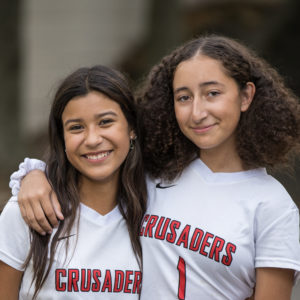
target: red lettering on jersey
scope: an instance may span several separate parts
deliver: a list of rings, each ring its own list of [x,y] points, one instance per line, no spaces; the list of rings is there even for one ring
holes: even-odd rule
[[[179,272],[179,276],[178,293],[178,299],[183,300],[185,299],[186,285],[186,264],[183,258],[181,257],[179,257],[179,259],[178,263],[177,268]]]
[[[104,281],[102,287],[101,292],[105,292],[106,289],[108,292],[112,292],[112,285],[111,274],[110,270],[106,270]]]
[[[88,292],[90,290],[91,282],[91,269],[82,269],[81,272],[81,291],[84,292]]]
[[[92,285],[92,291],[94,292],[98,292],[100,289],[101,284],[99,278],[100,276],[101,278],[101,271],[98,269],[94,269],[93,271],[93,275],[94,283]]]
[[[165,217],[161,217],[159,220],[159,222],[155,231],[155,238],[157,239],[164,240],[165,238],[166,233],[169,223],[171,219],[169,218],[168,217],[164,223]],[[163,229],[161,230],[161,227],[164,222]],[[159,232],[161,231],[161,233]]]
[[[129,285],[132,284],[133,280],[131,278],[130,280],[130,276],[134,275],[133,274],[133,271],[126,271],[126,276],[125,281],[124,292],[127,293],[131,293],[131,290],[129,289]]]
[[[198,251],[202,238],[204,234],[203,230],[202,230],[198,228],[197,227],[194,231],[193,236],[192,236],[190,245],[189,249],[193,251]]]
[[[149,220],[149,215],[148,214],[144,216],[141,227],[140,232],[140,236],[142,236],[144,232],[144,230],[143,223],[147,222],[148,218]]]
[[[221,238],[216,236],[212,244],[212,246],[208,257],[211,259],[213,259],[218,262],[220,261],[219,258],[219,254],[223,249],[225,243],[224,239]]]
[[[224,255],[222,258],[222,263],[227,266],[230,266],[232,262],[232,253],[235,253],[236,249],[236,246],[234,244],[230,243],[228,243],[226,247],[226,252],[227,256]]]
[[[190,227],[191,227],[190,225],[186,225],[182,231],[176,244],[176,245],[180,246],[182,243],[185,248],[189,247],[188,246],[188,242]]]
[[[192,251],[196,251],[200,254],[224,265],[229,266],[231,265],[233,258],[233,254],[236,252],[237,246],[231,243],[227,243],[223,238],[216,236],[210,232],[206,232],[199,228],[195,228],[189,242],[190,233],[193,225],[182,225],[180,221],[170,219],[166,217],[147,214],[143,220],[144,227],[141,228],[140,235],[153,238],[160,240],[165,240],[170,243],[187,248]],[[185,226],[182,231],[179,229]],[[222,255],[222,252],[227,252]]]
[[[72,292],[73,291],[77,292],[79,291],[78,287],[79,275],[79,270],[77,269],[69,269],[68,272],[68,292]]]
[[[117,292],[121,292],[123,288],[124,282],[124,272],[120,270],[116,270],[115,273],[115,277],[114,290],[112,291]]]
[[[154,226],[155,226],[158,219],[158,216],[152,215],[151,216],[149,219],[145,228],[145,231],[144,236],[147,236],[152,238],[153,237],[153,233],[152,231]]]
[[[142,277],[142,273],[139,271],[135,271],[135,274],[133,287],[132,291],[133,295],[135,293],[139,294],[140,292],[140,288]]]
[[[66,277],[66,270],[64,269],[57,269],[55,270],[55,274],[56,290],[59,291],[65,291],[66,289],[66,283],[61,282],[61,277]]]
[[[203,254],[201,255],[207,256],[207,254],[209,253],[205,252],[205,248],[211,245],[210,244],[208,241],[208,239],[212,238],[213,236],[214,238],[214,235],[208,232],[206,232],[206,234],[204,236],[202,244],[200,250],[200,254]]]
[[[174,243],[176,238],[176,228],[177,230],[180,226],[180,222],[178,221],[173,220],[170,224],[170,227],[171,233],[168,233],[166,237],[166,240],[171,243]]]

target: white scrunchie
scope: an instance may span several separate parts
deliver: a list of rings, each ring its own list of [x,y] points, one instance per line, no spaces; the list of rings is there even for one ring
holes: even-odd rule
[[[25,158],[24,162],[22,162],[19,166],[19,170],[13,173],[10,178],[9,187],[11,188],[13,196],[17,196],[20,189],[20,184],[22,179],[31,171],[37,169],[43,171],[45,171],[46,165],[43,161],[36,159]]]

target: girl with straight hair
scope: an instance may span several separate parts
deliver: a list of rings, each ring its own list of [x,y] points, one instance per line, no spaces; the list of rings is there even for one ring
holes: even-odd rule
[[[142,252],[138,233],[141,220],[146,207],[146,190],[140,146],[136,138],[139,133],[136,122],[136,109],[128,83],[122,74],[112,69],[102,66],[95,66],[91,68],[81,68],[70,75],[61,83],[56,93],[49,117],[49,153],[46,165],[47,178],[58,199],[64,218],[50,235],[41,235],[29,229],[22,219],[17,202],[17,198],[13,197],[6,205],[0,217],[0,299],[10,300],[17,299],[139,299],[141,284],[141,263]]]

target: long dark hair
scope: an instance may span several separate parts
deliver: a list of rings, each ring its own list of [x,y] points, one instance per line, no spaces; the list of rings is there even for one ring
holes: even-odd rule
[[[282,78],[274,68],[241,43],[226,37],[214,35],[208,35],[191,40],[175,50],[169,55],[164,57],[158,64],[153,67],[139,92],[138,99],[142,113],[141,118],[141,123],[143,131],[143,153],[147,171],[155,177],[161,177],[168,180],[172,180],[181,173],[188,164],[198,156],[200,149],[184,136],[179,127],[175,116],[173,100],[173,78],[177,67],[180,63],[200,54],[207,56],[221,62],[227,75],[233,78],[241,90],[245,87],[247,82],[253,82],[257,88],[254,98],[248,110],[242,113],[237,130],[236,139],[238,153],[246,169],[261,167],[272,167],[278,164],[287,162],[292,149],[298,149],[300,132],[300,107],[297,97],[285,86]]]
[[[49,120],[49,153],[47,161],[47,174],[49,181],[59,200],[65,220],[60,222],[57,231],[50,243],[50,235],[42,236],[31,230],[32,238],[31,249],[25,264],[26,266],[32,258],[34,271],[32,283],[35,281],[35,287],[34,300],[46,280],[53,262],[58,240],[62,234],[70,234],[71,229],[75,222],[79,205],[78,180],[78,171],[68,162],[64,149],[65,149],[62,122],[62,114],[68,102],[76,97],[85,95],[92,91],[96,91],[100,92],[119,104],[126,118],[130,129],[134,131],[139,138],[135,103],[127,80],[120,72],[104,66],[95,66],[90,68],[80,68],[65,79],[60,85],[56,93],[51,109]],[[137,138],[133,149],[131,149],[121,167],[120,174],[120,181],[117,200],[120,211],[126,221],[133,249],[141,268],[142,251],[139,239],[139,229],[142,218],[146,208],[146,188],[141,151],[139,143]],[[50,262],[47,261],[48,249],[50,249]]]

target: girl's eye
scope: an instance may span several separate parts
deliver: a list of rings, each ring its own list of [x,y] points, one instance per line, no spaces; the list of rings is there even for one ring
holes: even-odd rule
[[[100,121],[99,124],[99,125],[106,126],[104,125],[109,125],[115,120],[109,119],[104,119]]]
[[[177,101],[182,102],[188,101],[190,98],[189,96],[185,95],[177,97]]]
[[[82,129],[83,127],[81,125],[77,124],[76,125],[72,125],[69,129],[71,131],[77,131]]]
[[[208,96],[213,97],[215,97],[221,94],[220,93],[219,91],[210,91],[209,93],[208,91]]]

